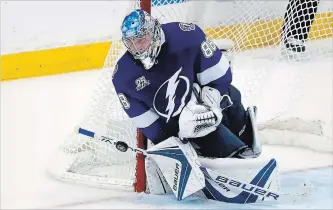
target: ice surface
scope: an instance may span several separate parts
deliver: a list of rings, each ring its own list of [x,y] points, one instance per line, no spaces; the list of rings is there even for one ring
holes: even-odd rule
[[[166,209],[170,208],[199,209],[205,208],[226,209],[255,209],[272,208],[277,209],[304,208],[333,209],[332,199],[333,193],[332,153],[320,153],[301,148],[264,145],[263,155],[274,155],[280,163],[283,174],[282,179],[282,191],[291,191],[300,182],[304,180],[310,180],[315,186],[317,190],[311,198],[298,206],[264,204],[252,205],[239,205],[222,203],[191,197],[179,203],[173,196],[155,196],[130,192],[108,190],[68,184],[57,181],[48,176],[45,170],[52,151],[72,130],[82,117],[94,86],[100,75],[100,71],[89,71],[85,72],[6,82],[1,82],[1,208],[99,208]],[[302,69],[305,73],[302,82],[296,84],[306,93],[305,97],[298,97],[295,107],[291,107],[286,114],[309,120],[320,120],[328,125],[326,134],[331,136],[332,114],[332,63],[328,60],[319,60],[315,63],[302,65]],[[282,76],[275,72],[275,79],[271,74],[266,81],[259,81],[271,90],[276,89],[269,84]],[[309,141],[313,140],[312,135],[300,136],[301,140]],[[268,104],[262,100],[261,109],[271,110]],[[271,101],[277,96],[271,95],[265,94]],[[288,72],[287,65],[279,73]],[[323,144],[319,140],[313,144]],[[288,91],[280,87],[279,91]],[[251,67],[251,63],[247,63],[247,67]],[[312,79],[316,77],[316,82]],[[321,169],[314,168],[326,167]]]

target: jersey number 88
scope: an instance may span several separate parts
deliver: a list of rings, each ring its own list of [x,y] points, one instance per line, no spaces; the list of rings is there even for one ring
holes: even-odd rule
[[[217,47],[214,42],[210,40],[210,39],[206,37],[206,40],[201,43],[201,48],[203,55],[207,58],[208,58],[212,57],[217,48]]]

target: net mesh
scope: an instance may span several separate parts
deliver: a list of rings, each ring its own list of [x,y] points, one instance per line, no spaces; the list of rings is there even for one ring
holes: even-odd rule
[[[226,55],[232,60],[233,84],[242,91],[244,106],[255,105],[259,107],[259,126],[265,126],[274,119],[285,117],[297,98],[305,94],[301,88],[302,82],[306,81],[306,77],[310,77],[315,72],[304,67],[312,65],[315,70],[315,64],[325,57],[331,58],[333,54],[332,47],[333,25],[332,4],[328,1],[321,1],[319,5],[315,0],[304,1],[300,0],[261,1],[226,1],[154,0],[152,4],[152,15],[157,18],[163,23],[174,21],[189,22],[195,23],[204,29],[206,35],[214,41],[233,43],[233,47],[227,50]],[[74,133],[66,140],[61,152],[73,158],[66,160],[66,175],[60,175],[65,179],[70,175],[71,179],[81,180],[105,186],[118,185],[131,186],[135,181],[136,155],[129,153],[119,153],[113,146]],[[127,143],[132,146],[136,146],[136,129],[123,111],[111,82],[112,75],[117,59],[124,53],[125,49],[119,39],[113,39],[105,61],[103,74],[93,95],[92,104],[80,126]],[[136,1],[129,8],[140,8],[140,1]],[[332,62],[326,62],[327,68],[332,66]],[[305,50],[301,50],[301,46],[305,46]],[[295,46],[292,51],[290,46]],[[289,49],[285,46],[289,43]]]

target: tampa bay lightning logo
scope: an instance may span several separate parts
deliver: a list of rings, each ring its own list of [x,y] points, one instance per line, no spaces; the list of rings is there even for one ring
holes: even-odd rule
[[[155,111],[161,116],[165,117],[167,119],[166,122],[168,122],[170,118],[176,116],[180,114],[185,105],[185,99],[189,92],[189,79],[184,76],[178,76],[182,70],[181,67],[177,72],[162,84],[156,92],[155,94],[153,103]],[[166,107],[165,105],[166,101],[167,103]]]

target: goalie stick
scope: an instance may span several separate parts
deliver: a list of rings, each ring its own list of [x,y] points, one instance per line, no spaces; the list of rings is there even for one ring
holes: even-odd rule
[[[236,193],[244,191],[260,197],[264,200],[265,199],[276,201],[281,201],[290,203],[294,203],[298,202],[302,200],[313,192],[314,188],[310,182],[306,181],[293,193],[285,193],[272,191],[266,188],[261,187],[254,184],[244,182],[214,171],[204,167],[199,168],[201,169],[207,179],[210,180],[223,187],[227,185],[229,190],[233,190]],[[149,153],[145,150],[139,148],[135,148],[130,146],[125,142],[116,140],[96,133],[82,128],[77,129],[78,134],[84,135],[100,141],[108,143],[115,146],[119,151],[124,152],[128,152],[129,149],[132,152],[141,154],[145,156],[149,156]]]

